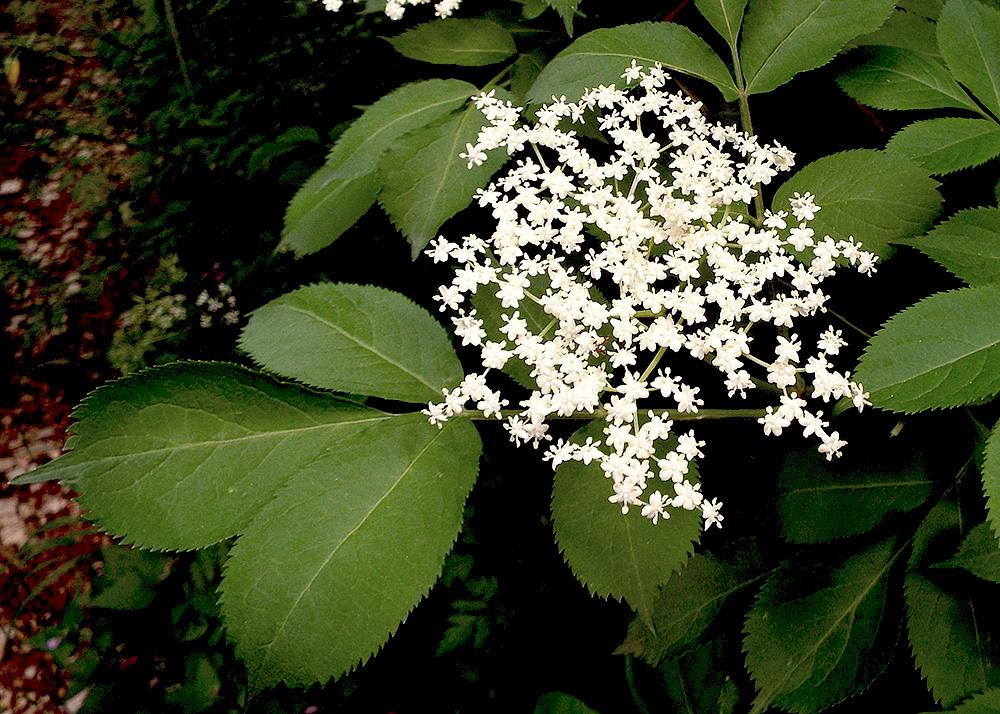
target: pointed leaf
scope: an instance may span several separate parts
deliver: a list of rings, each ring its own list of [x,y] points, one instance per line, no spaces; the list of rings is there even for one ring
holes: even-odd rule
[[[993,429],[987,441],[982,468],[982,475],[985,494],[987,498],[987,512],[988,520],[992,527],[994,534],[1000,533],[1000,422]]]
[[[894,250],[890,244],[925,232],[940,209],[941,197],[936,188],[938,184],[916,165],[900,156],[872,150],[853,150],[821,158],[798,171],[777,190],[773,205],[785,208],[795,192],[815,194],[815,204],[822,207],[809,226],[820,236],[827,234],[839,239],[854,236],[865,248],[886,259]]]
[[[376,169],[381,155],[399,137],[462,107],[477,90],[475,86],[464,81],[432,79],[405,85],[386,95],[367,108],[363,113],[341,136],[328,156],[327,163],[335,168],[331,178],[351,179],[367,175]]]
[[[289,205],[284,218],[284,229],[278,250],[290,249],[299,257],[316,252],[330,245],[363,216],[375,202],[379,186],[379,178],[377,172],[350,179],[335,178],[336,168],[328,164],[315,173],[298,191]]]
[[[695,0],[695,5],[699,11],[719,34],[724,38],[731,47],[735,47],[746,8],[748,0]]]
[[[658,590],[688,559],[700,534],[702,520],[700,511],[688,511],[676,508],[669,509],[670,518],[655,525],[635,508],[623,516],[619,505],[607,502],[613,488],[599,465],[572,461],[560,465],[555,474],[552,505],[555,535],[558,546],[576,576],[592,593],[604,598],[624,599],[650,627],[653,621],[653,603]],[[598,420],[576,432],[571,440],[582,444],[588,436],[603,441],[603,421]]]
[[[876,406],[893,411],[910,413],[935,408],[953,407],[993,397],[1000,391],[1000,286],[963,289],[934,295],[894,316],[871,340],[861,361],[854,379],[861,382]]]
[[[461,19],[449,17],[420,25],[387,40],[403,56],[428,63],[467,66],[483,66],[500,62],[516,53],[516,48],[511,33],[500,25],[486,19]]]
[[[67,480],[78,493],[81,505],[101,527],[131,543],[154,549],[190,549],[203,547],[240,533],[254,515],[289,478],[341,440],[390,415],[315,392],[231,364],[217,363],[180,363],[143,371],[96,389],[74,412],[73,436],[66,446],[71,452],[31,474]]]
[[[383,158],[380,167],[383,177],[383,188],[379,199],[394,224],[411,244],[414,258],[434,238],[444,222],[469,205],[477,189],[484,187],[510,157],[505,150],[492,151],[482,165],[469,167],[466,159],[460,157],[467,145],[476,143],[479,130],[488,123],[481,111],[470,105],[463,113],[444,123],[413,132],[397,142]],[[499,90],[499,98],[514,100],[509,93]]]
[[[674,657],[694,645],[731,597],[758,581],[759,577],[709,555],[695,554],[680,572],[673,576],[661,589],[654,603],[653,616],[654,633],[640,618],[633,621],[625,641],[617,652],[638,655],[654,666],[666,659]]]
[[[915,51],[932,58],[940,58],[935,33],[935,24],[926,17],[898,8],[890,16],[888,20],[874,32],[856,37],[852,44],[859,46],[886,46]]]
[[[894,0],[758,0],[751,5],[744,22],[742,40],[739,53],[748,94],[758,94],[770,91],[792,79],[793,75],[827,64],[853,37],[873,31],[885,21],[895,6]]]
[[[982,523],[970,530],[962,542],[956,555],[948,560],[933,565],[934,568],[961,568],[975,575],[981,579],[1000,584],[1000,542],[992,531],[988,523]]]
[[[821,563],[813,567],[789,568],[777,574],[766,583],[746,622],[744,648],[747,666],[759,692],[752,711],[757,714],[768,710],[772,704],[798,712],[814,712],[833,705],[865,689],[889,660],[898,636],[898,617],[886,600],[890,568],[902,549],[883,541],[847,559],[836,567]]]
[[[814,449],[793,450],[786,457],[780,472],[779,482],[784,487],[778,497],[777,506],[782,525],[782,535],[791,541],[804,543],[821,542],[865,532],[873,528],[893,513],[909,511],[921,505],[931,496],[935,481],[931,478],[928,451],[904,434],[885,444],[884,436],[878,435],[883,447],[874,449],[852,442],[852,448],[840,459],[829,461]]]
[[[896,133],[885,148],[889,152],[896,152],[915,161],[931,174],[942,175],[980,165],[1000,155],[1000,125],[990,120],[974,118],[942,118],[915,122]]]
[[[545,103],[552,97],[566,95],[569,101],[577,101],[586,89],[604,85],[623,86],[622,72],[634,60],[641,65],[650,66],[658,62],[668,69],[705,80],[718,87],[727,101],[735,100],[737,91],[731,75],[723,62],[705,42],[686,27],[668,23],[642,23],[595,30],[580,37],[548,63],[529,92],[528,97],[532,103]]]
[[[580,0],[545,0],[546,4],[557,12],[564,23],[567,34],[573,36],[573,22]]]
[[[875,108],[891,110],[944,108],[954,108],[978,111],[978,107],[952,77],[941,61],[915,51],[890,47],[873,47],[858,51],[851,55],[864,59],[860,65],[842,74],[836,82],[850,96],[861,103]]]
[[[276,373],[320,388],[410,402],[426,402],[440,399],[443,389],[456,386],[465,374],[443,327],[427,312],[399,293],[371,286],[324,283],[298,289],[275,300],[254,311],[240,338],[240,346],[260,365]]]
[[[959,212],[943,223],[937,226],[925,236],[909,243],[914,247],[924,253],[971,286],[988,285],[1000,282],[1000,207],[970,209]]]
[[[955,579],[939,571],[926,571],[925,566],[933,559],[941,538],[950,539],[957,535],[959,522],[957,509],[950,504],[942,503],[931,512],[916,534],[913,554],[904,589],[908,618],[908,638],[918,667],[935,699],[947,709],[969,694],[1000,684],[1000,675],[995,668],[996,654],[981,635],[985,622],[980,618],[989,608],[975,608],[973,598],[968,592],[956,587]]]
[[[222,609],[229,635],[246,664],[253,688],[281,683],[302,687],[344,674],[373,656],[435,582],[461,526],[465,500],[476,477],[481,444],[475,429],[467,419],[449,420],[441,430],[429,424],[423,414],[396,416],[342,442],[336,452],[303,470],[263,509],[232,550],[221,588]]]
[[[995,118],[1000,118],[1000,19],[1000,10],[984,5],[976,0],[948,0],[945,4],[937,25],[937,37],[940,50],[954,77],[969,89],[984,106],[992,112]]]

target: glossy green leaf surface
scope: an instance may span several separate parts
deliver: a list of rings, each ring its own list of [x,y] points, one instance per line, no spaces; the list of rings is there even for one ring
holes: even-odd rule
[[[940,209],[942,199],[937,190],[938,184],[921,168],[903,157],[878,151],[859,149],[826,156],[802,168],[778,188],[773,201],[774,210],[786,210],[794,192],[814,193],[816,205],[821,206],[810,226],[818,236],[827,234],[838,239],[853,236],[863,244],[864,249],[875,252],[882,258],[890,256],[894,249],[890,244],[925,232]]]
[[[327,164],[334,167],[331,178],[351,179],[367,175],[377,168],[380,157],[394,141],[408,132],[428,124],[462,107],[477,90],[474,85],[458,80],[431,79],[405,85],[383,97],[365,109],[363,113],[338,139],[327,159]]]
[[[655,525],[635,508],[623,515],[620,506],[607,500],[613,493],[611,482],[597,463],[585,465],[580,461],[562,463],[556,471],[553,488],[552,510],[556,542],[570,568],[591,593],[604,598],[613,597],[627,602],[648,626],[653,626],[654,601],[659,590],[690,556],[701,532],[702,519],[700,510],[668,509],[670,518]],[[588,436],[603,441],[603,422],[597,421],[574,433],[573,441],[583,443]]]
[[[1000,534],[1000,426],[995,426],[987,440],[982,467],[983,490],[987,498],[987,512],[988,520],[992,527],[994,534]]]
[[[131,543],[154,549],[192,549],[206,546],[242,532],[256,513],[289,478],[345,438],[390,417],[384,413],[311,391],[231,364],[191,362],[145,370],[97,389],[74,411],[73,436],[66,446],[71,452],[30,475],[37,481],[41,477],[66,479],[80,495],[80,504],[101,527]]]
[[[879,109],[896,110],[943,108],[954,108],[978,111],[978,107],[954,79],[941,61],[915,51],[891,47],[877,47],[863,49],[851,55],[856,58],[864,58],[861,64],[839,76],[837,81],[840,87],[850,96],[863,104]]]
[[[981,523],[967,533],[954,557],[931,566],[937,568],[959,568],[967,571],[979,578],[994,583],[1000,583],[1000,543],[988,523]]]
[[[888,542],[882,542],[847,558],[835,567],[827,563],[784,569],[766,582],[746,622],[744,646],[747,666],[759,693],[751,711],[757,714],[769,710],[773,704],[795,712],[815,712],[839,702],[863,690],[880,672],[890,656],[898,635],[898,617],[887,601],[890,568],[901,551]]]
[[[648,67],[659,61],[667,69],[705,80],[718,87],[727,101],[736,100],[736,89],[731,74],[722,61],[703,40],[686,27],[669,23],[640,23],[596,30],[581,36],[546,65],[528,94],[529,100],[534,103],[550,102],[552,96],[566,96],[569,101],[577,101],[585,90],[602,85],[623,86],[622,72],[634,61]]]
[[[497,23],[482,19],[462,19],[449,17],[432,22],[423,23],[399,35],[387,39],[396,51],[408,58],[435,64],[470,66],[483,66],[500,62],[516,53],[516,48],[511,33]]]
[[[789,81],[797,74],[827,64],[852,38],[875,30],[885,21],[895,6],[894,0],[757,0],[751,4],[743,25],[742,41],[739,52],[748,95],[768,92]]]
[[[929,409],[952,407],[990,398],[1000,392],[1000,287],[986,286],[959,290],[933,295],[896,315],[871,339],[854,378],[861,382],[876,406],[894,411],[910,413]]]
[[[461,526],[465,500],[476,478],[481,445],[476,430],[466,418],[447,421],[442,430],[429,424],[423,414],[397,416],[343,441],[338,451],[298,472],[285,488],[263,509],[233,549],[222,585],[222,609],[229,636],[246,665],[253,688],[282,683],[304,686],[344,674],[373,656],[435,583]]]
[[[942,175],[980,165],[1000,155],[1000,125],[989,119],[948,117],[915,122],[897,132],[888,143],[886,148],[887,152],[897,152],[918,163],[931,174]]]
[[[921,505],[932,493],[935,481],[930,477],[927,450],[903,433],[879,449],[865,449],[862,445],[852,443],[841,458],[829,461],[814,449],[801,449],[789,452],[782,465],[779,481],[782,487],[776,502],[784,537],[794,542],[809,543],[821,542],[865,532],[873,528],[893,513],[908,511]]]
[[[384,184],[378,199],[394,224],[409,241],[415,258],[435,236],[444,222],[469,205],[477,189],[484,187],[510,157],[504,148],[490,152],[483,165],[469,167],[467,159],[460,157],[467,145],[476,143],[479,130],[488,123],[480,111],[471,105],[465,111],[445,123],[418,130],[401,139],[383,158],[380,167]],[[509,93],[499,89],[497,97],[514,100]]]
[[[937,226],[925,236],[909,243],[914,247],[924,253],[971,286],[987,285],[1000,283],[1000,207],[968,209],[961,211]]]
[[[719,34],[724,38],[731,47],[735,47],[742,23],[748,0],[695,0],[695,5],[699,11]]]
[[[401,294],[383,288],[345,284],[324,283],[301,288],[270,302],[254,311],[243,331],[239,344],[258,364],[278,374],[324,389],[412,402],[426,402],[440,399],[442,389],[454,387],[463,378],[463,370],[444,329],[430,314]]]
[[[374,205],[379,188],[379,177],[375,171],[359,177],[347,179],[335,178],[336,168],[328,164],[315,173],[297,192],[289,205],[284,218],[284,228],[278,250],[291,250],[298,256],[314,253],[330,245],[355,223]]]
[[[996,117],[1000,118],[1000,54],[997,50],[1000,45],[1000,9],[982,4],[976,0],[947,0],[937,24],[937,34],[939,49],[954,77],[972,92],[981,103]]]

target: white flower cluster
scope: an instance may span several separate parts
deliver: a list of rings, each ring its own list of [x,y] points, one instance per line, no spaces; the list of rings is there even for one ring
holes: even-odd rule
[[[208,329],[213,323],[213,315],[225,311],[220,320],[228,326],[239,322],[240,313],[236,306],[236,300],[231,288],[227,283],[219,282],[216,287],[218,293],[217,297],[212,297],[207,290],[202,290],[195,301],[195,305],[204,308],[205,312],[199,316],[199,327]]]
[[[484,367],[423,412],[436,424],[463,413],[470,402],[487,417],[503,417],[513,442],[549,442],[547,419],[591,414],[605,420],[603,440],[574,443],[559,440],[549,445],[545,457],[555,467],[568,460],[598,463],[612,483],[610,501],[621,505],[623,513],[636,506],[652,521],[669,518],[669,508],[701,509],[706,528],[723,520],[717,500],[705,500],[688,469],[705,444],[674,426],[704,405],[699,388],[685,382],[664,364],[667,353],[685,353],[720,370],[730,398],[761,385],[778,395],[778,406],[766,408],[759,420],[766,434],[778,434],[795,422],[822,441],[819,450],[832,459],[845,443],[808,401],[850,398],[859,409],[868,403],[862,388],[828,361],[846,343],[832,327],[819,336],[816,354],[807,357],[795,330],[798,319],[823,311],[827,296],[818,288],[842,260],[870,275],[876,258],[853,241],[815,235],[808,224],[818,210],[811,194],[795,194],[788,211],[764,212],[759,220],[749,217],[747,205],[779,171],[791,168],[794,156],[780,145],[765,145],[731,127],[707,124],[697,103],[662,89],[669,76],[658,66],[646,70],[633,64],[622,77],[639,88],[625,91],[604,86],[587,91],[576,104],[557,99],[539,110],[534,125],[522,125],[520,109],[484,93],[474,99],[489,121],[463,155],[472,166],[500,147],[513,154],[530,149],[511,171],[477,194],[479,206],[490,209],[497,225],[489,241],[470,234],[457,244],[438,237],[427,250],[435,262],[452,261],[459,264],[453,280],[439,289],[440,310],[453,310],[455,331],[465,345],[479,346]],[[515,413],[500,414],[508,401],[485,383],[489,371],[502,369],[512,359],[527,365],[536,388]],[[596,158],[565,125],[593,116],[610,141]],[[495,297],[494,311],[502,311],[499,332],[490,333],[470,301],[479,290]],[[638,406],[658,392],[673,411]],[[764,342],[767,360],[751,354],[751,346]],[[670,358],[675,368],[684,358]]]
[[[407,5],[417,5],[428,4],[432,0],[387,0],[385,13],[391,20],[399,20],[403,17]],[[435,15],[440,18],[449,17],[461,5],[461,0],[440,0],[435,3]],[[345,0],[322,0],[325,9],[332,11],[338,11],[345,5]],[[353,0],[353,2],[361,2],[364,0]]]

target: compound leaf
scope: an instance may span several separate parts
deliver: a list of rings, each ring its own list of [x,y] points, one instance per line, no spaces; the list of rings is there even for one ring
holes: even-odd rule
[[[191,549],[203,547],[240,533],[264,504],[292,476],[337,443],[372,424],[390,418],[387,414],[289,384],[232,364],[190,362],[148,369],[96,389],[74,412],[73,436],[66,446],[70,453],[32,473],[33,480],[55,478],[67,480],[78,493],[81,505],[101,527],[131,543],[154,549]]]
[[[464,503],[477,475],[481,442],[469,419],[451,419],[440,429],[429,424],[422,414],[396,416],[344,441],[334,453],[299,472],[259,514],[232,550],[221,588],[222,610],[228,633],[247,666],[253,688],[282,683],[302,687],[345,674],[374,655],[436,581],[462,524]]]
[[[891,47],[869,47],[854,54],[866,57],[863,63],[841,75],[836,82],[850,96],[861,103],[878,109],[897,110],[943,108],[954,108],[978,111],[978,107],[952,77],[941,61],[915,51]]]
[[[669,580],[673,572],[679,570],[692,553],[694,544],[699,538],[702,522],[701,511],[669,508],[670,518],[654,524],[635,508],[623,515],[619,506],[607,501],[613,492],[610,481],[598,464],[569,461],[558,466],[554,479],[552,507],[555,536],[559,549],[577,577],[594,595],[625,600],[649,627],[653,627],[653,604],[659,588]],[[576,432],[571,440],[582,444],[589,435],[596,441],[603,439],[603,422],[596,421]],[[691,483],[697,479],[689,476]]]
[[[915,122],[897,132],[887,144],[886,151],[897,152],[915,161],[932,175],[942,175],[980,165],[1000,155],[1000,125],[989,119],[948,117]]]
[[[528,100],[534,103],[545,103],[553,96],[566,95],[569,101],[577,101],[586,89],[604,85],[623,86],[621,74],[633,61],[649,67],[658,62],[668,69],[705,80],[718,87],[727,101],[736,100],[737,91],[731,75],[725,64],[704,41],[686,27],[669,23],[639,23],[595,30],[580,37],[547,64],[528,93]]]
[[[770,91],[789,81],[797,74],[827,64],[853,37],[876,30],[895,8],[895,0],[758,0],[751,5],[744,22],[739,54],[748,94],[758,94]]]
[[[768,710],[772,704],[798,712],[814,712],[833,705],[864,689],[880,672],[890,657],[898,635],[898,619],[887,598],[890,567],[902,550],[888,542],[881,542],[835,566],[820,564],[813,567],[788,567],[770,578],[764,586],[746,622],[744,646],[747,667],[758,690],[758,696],[751,711],[757,714]]]
[[[360,117],[341,135],[327,159],[327,164],[333,167],[331,178],[351,179],[367,175],[377,168],[380,157],[394,141],[408,132],[432,122],[463,106],[478,89],[472,84],[457,80],[431,79],[402,86],[367,107]]]
[[[270,302],[253,312],[240,338],[240,346],[260,365],[276,373],[320,388],[410,402],[424,402],[441,399],[442,389],[455,387],[465,374],[444,329],[431,315],[402,295],[383,288],[346,284],[322,283],[301,288]]]
[[[909,243],[914,247],[928,256],[971,286],[988,285],[1000,282],[1000,207],[965,209],[937,226],[925,236]]]
[[[467,159],[459,157],[468,145],[476,143],[479,130],[488,123],[481,111],[470,105],[463,113],[444,123],[415,131],[403,138],[383,157],[380,167],[383,177],[383,186],[379,199],[394,224],[410,241],[414,258],[435,237],[444,222],[466,207],[471,202],[476,190],[485,186],[510,156],[504,150],[492,151],[482,165],[469,167]],[[507,91],[495,90],[502,99],[514,99]]]
[[[786,208],[794,192],[813,193],[820,210],[810,225],[818,236],[829,235],[839,239],[854,236],[865,248],[886,259],[894,250],[890,244],[925,232],[940,209],[942,199],[936,188],[938,184],[918,166],[903,157],[878,151],[861,149],[844,152],[824,157],[804,167],[789,179],[777,191],[772,204],[777,208]]]
[[[1000,391],[1000,286],[984,286],[936,294],[897,314],[873,337],[862,358],[855,377],[870,394],[872,403],[887,410],[910,413],[929,409],[953,407],[993,397]]]
[[[1000,44],[1000,10],[984,5],[976,0],[947,0],[937,24],[937,36],[939,48],[954,77],[971,91],[992,113],[994,117],[1000,117],[1000,54],[996,51]]]
[[[516,53],[516,48],[511,33],[497,23],[483,19],[444,18],[439,20],[422,24],[387,40],[403,56],[428,63],[467,66],[484,66],[500,62]]]

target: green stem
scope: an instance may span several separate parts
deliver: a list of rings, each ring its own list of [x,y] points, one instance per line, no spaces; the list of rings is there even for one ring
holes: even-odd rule
[[[184,83],[193,100],[194,96],[194,91],[192,83],[187,70],[187,64],[183,56],[180,43],[179,36],[173,14],[171,0],[164,0],[164,6],[166,19],[179,63]]]

